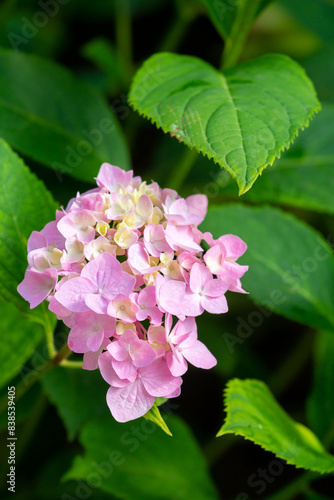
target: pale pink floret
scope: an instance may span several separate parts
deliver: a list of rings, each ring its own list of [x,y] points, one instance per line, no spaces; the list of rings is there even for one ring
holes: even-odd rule
[[[197,339],[197,328],[195,320],[193,317],[188,317],[183,321],[179,321],[170,333],[171,319],[167,314],[166,323],[167,342],[169,343],[171,350],[167,352],[166,357],[167,364],[173,376],[181,376],[188,370],[187,361],[198,368],[210,369],[218,363],[215,358],[210,352],[204,344]]]
[[[171,222],[168,222],[165,231],[166,240],[170,246],[174,250],[183,249],[192,252],[202,252],[203,250],[200,245],[196,242],[194,233],[192,231],[191,227],[187,226],[178,226]]]
[[[122,334],[118,340],[115,340],[109,344],[107,348],[112,358],[111,363],[118,377],[122,379],[129,378],[137,373],[137,368],[144,367],[152,363],[156,358],[156,354],[154,350],[146,341],[139,339],[137,335],[131,330],[127,330]]]
[[[28,254],[33,251],[39,249],[49,246],[48,245],[46,236],[42,234],[43,233],[37,231],[33,231],[30,236],[28,240],[27,251],[28,249]]]
[[[176,316],[180,318],[184,318],[185,313],[183,307],[184,296],[185,296],[186,285],[184,282],[168,278],[164,278],[158,273],[155,283],[157,304],[162,312],[167,312]]]
[[[108,306],[107,312],[111,317],[116,318],[126,323],[133,323],[136,319],[136,314],[138,311],[138,306],[133,302],[130,299],[127,295],[120,294],[109,303]]]
[[[84,248],[84,255],[89,261],[97,257],[102,253],[106,252],[112,255],[116,255],[116,249],[117,249],[116,245],[111,244],[107,238],[103,236],[99,236],[99,237],[88,243]]]
[[[87,264],[83,269],[80,277],[71,279],[65,282],[56,293],[56,299],[65,307],[74,312],[83,312],[90,309],[99,314],[107,314],[107,308],[110,301],[120,294],[129,295],[133,290],[135,283],[135,278],[122,270],[121,265],[114,256],[104,253]]]
[[[113,336],[116,330],[116,322],[114,318],[110,318],[109,316],[97,314],[91,311],[86,311],[88,312],[75,313],[75,322],[70,331],[68,339],[68,346],[73,352],[80,353],[91,351],[95,352],[99,350],[103,342],[104,338],[109,338]]]
[[[78,193],[77,194],[76,198],[72,199],[68,204],[66,208],[66,212],[72,211],[76,211],[85,209],[94,212],[99,212],[103,209],[104,203],[104,199],[101,191],[97,188],[88,191],[82,194]]]
[[[107,163],[103,163],[96,178],[98,186],[106,187],[110,192],[118,192],[122,188],[127,188],[132,180],[133,171],[126,171],[116,166],[111,165]]]
[[[56,268],[48,268],[41,272],[37,271],[33,269],[28,269],[25,274],[23,281],[18,285],[17,290],[20,295],[26,300],[30,303],[30,307],[31,309],[35,307],[41,303],[51,292],[54,289],[57,282],[58,274]]]
[[[112,192],[109,196],[109,202],[110,208],[106,211],[106,215],[108,219],[113,220],[120,220],[131,213],[133,209],[133,204],[132,200],[130,196]]]
[[[218,314],[227,312],[228,308],[225,293],[229,287],[222,280],[214,279],[211,273],[205,265],[196,263],[192,267],[190,274],[190,281],[184,296],[182,307],[183,313],[187,316],[197,316],[201,314],[206,310],[211,313]]]
[[[145,247],[150,254],[155,257],[159,257],[162,252],[169,252],[172,250],[170,246],[167,242],[165,236],[165,231],[163,226],[159,224],[160,225],[155,225],[151,223],[145,227],[144,232],[144,241]]]
[[[237,263],[236,260],[245,253],[247,246],[239,237],[229,234],[221,236],[218,240],[214,240],[209,232],[202,235],[211,247],[204,256],[204,260],[212,273],[215,274],[228,284],[229,290],[242,293],[246,293],[241,287],[240,279],[248,269],[248,266],[244,266]]]
[[[179,390],[182,380],[180,377],[173,377],[168,368],[164,358],[159,358],[147,366],[137,369],[136,373],[129,379],[122,379],[118,377],[111,363],[112,357],[108,351],[100,355],[99,360],[99,366],[103,377],[110,385],[107,395],[107,403],[114,418],[120,422],[124,422],[138,418],[144,415],[153,406],[154,402],[157,397],[173,397],[179,394]]]
[[[84,251],[85,247],[83,243],[74,236],[66,239],[65,244],[65,248],[66,250],[63,255],[61,259],[61,264],[62,262],[63,268],[67,264],[71,264],[80,262],[84,257]]]
[[[65,239],[63,235],[59,231],[57,227],[58,222],[64,217],[65,213],[62,211],[56,210],[56,220],[47,223],[40,233],[46,237],[47,241],[47,246],[54,246],[61,250],[65,249]]]
[[[156,305],[156,299],[155,286],[149,286],[144,288],[138,293],[134,293],[130,295],[131,300],[137,305],[138,309],[137,308],[136,319],[139,321],[143,321],[149,317],[152,324],[157,325],[161,324],[162,318],[162,313]]]
[[[86,210],[83,210],[75,212],[71,212],[65,216],[58,222],[57,227],[61,234],[66,238],[75,236],[80,242],[84,243],[88,243],[94,239],[95,235],[95,226],[97,222],[97,218],[90,211]]]
[[[134,210],[135,220],[135,226],[138,228],[142,227],[147,220],[151,217],[153,210],[153,204],[151,200],[148,195],[144,194],[144,195],[140,196],[135,206],[135,212]]]
[[[147,251],[141,243],[134,243],[128,250],[128,263],[134,274],[149,274],[156,271],[160,267],[156,266],[150,267],[150,257]]]

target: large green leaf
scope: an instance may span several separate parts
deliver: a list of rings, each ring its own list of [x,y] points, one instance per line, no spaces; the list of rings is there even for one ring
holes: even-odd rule
[[[279,203],[327,213],[334,213],[334,199],[333,195],[334,189],[334,143],[333,139],[334,115],[334,106],[330,104],[325,104],[320,114],[316,116],[309,128],[298,137],[292,147],[272,166],[268,168],[265,175],[261,176],[251,190],[246,193],[244,199],[257,202],[262,201]],[[221,190],[223,194],[237,194],[231,183],[227,188]]]
[[[63,422],[67,430],[69,438],[73,439],[81,428],[90,420],[96,417],[109,416],[109,424],[112,425],[112,418],[106,402],[106,394],[108,387],[102,378],[99,371],[86,371],[82,369],[77,369],[61,367],[57,367],[43,376],[42,381],[43,386],[51,402],[54,403]]]
[[[65,69],[49,61],[15,52],[0,50],[0,135],[20,152],[57,171],[66,173],[81,180],[92,181],[102,162],[108,161],[126,169],[129,165],[129,159],[123,136],[113,113],[108,105],[94,88],[76,79]],[[57,176],[61,181],[61,174]]]
[[[23,278],[27,263],[27,240],[33,230],[41,230],[45,224],[55,217],[56,204],[42,182],[33,174],[29,170],[18,156],[13,152],[5,141],[0,138],[0,299],[10,301],[23,308],[28,304],[18,295],[16,288]]]
[[[88,423],[81,434],[80,440],[85,449],[85,455],[76,458],[71,470],[65,475],[65,479],[89,479],[93,472],[99,474],[100,480],[100,488],[123,499],[130,500],[169,500],[173,498],[199,500],[210,500],[217,499],[217,495],[209,477],[204,459],[194,438],[187,426],[180,419],[170,416],[168,422],[174,437],[167,436],[154,423],[143,420],[121,424],[101,419]]]
[[[242,21],[247,14],[247,10],[255,3],[255,14],[259,14],[268,4],[272,0],[226,0],[223,2],[215,0],[200,0],[207,8],[209,15],[219,34],[225,39],[229,38],[233,32],[240,28]],[[250,27],[255,16],[251,16],[248,22],[249,27]]]
[[[324,439],[328,437],[328,433],[332,431],[331,441],[334,441],[334,435],[333,431],[334,425],[334,339],[332,332],[319,332],[316,340],[315,361],[315,369],[313,387],[308,402],[308,417],[311,427],[316,431],[320,438]]]
[[[301,67],[289,58],[281,55],[268,55],[243,64],[221,73],[207,63],[197,58],[166,53],[160,53],[149,58],[135,76],[130,93],[130,102],[134,108],[165,131],[176,135],[179,140],[201,152],[229,171],[238,183],[240,193],[247,191],[266,166],[274,161],[284,148],[288,147],[300,128],[307,126],[310,118],[320,108],[312,84]]]
[[[1,304],[0,327],[1,334],[0,339],[0,388],[19,373],[23,365],[30,357],[43,336],[44,331],[41,325],[28,321],[20,316],[13,304]]]
[[[305,426],[294,421],[282,408],[277,402],[265,384],[257,380],[246,380],[232,379],[227,385],[225,396],[225,402],[227,415],[226,420],[218,435],[231,434],[240,435],[278,456],[288,463],[297,467],[323,473],[329,473],[334,471],[334,456],[328,454],[316,436]]]
[[[241,281],[253,299],[280,314],[292,319],[309,325],[326,329],[334,329],[334,260],[331,247],[317,232],[291,215],[269,207],[254,208],[241,205],[230,204],[225,206],[214,206],[209,209],[207,216],[201,227],[202,230],[210,231],[216,238],[223,234],[230,233],[240,236],[248,245],[247,251],[239,262],[249,265],[249,269]],[[258,324],[263,322],[263,315],[258,311],[243,319],[249,330],[254,330]]]

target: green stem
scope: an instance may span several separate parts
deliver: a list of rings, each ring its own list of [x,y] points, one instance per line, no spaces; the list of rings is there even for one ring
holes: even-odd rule
[[[116,43],[119,60],[123,66],[126,75],[126,79],[129,83],[134,72],[132,54],[132,37],[131,14],[130,0],[115,0],[116,26]]]
[[[46,340],[47,347],[50,358],[54,358],[56,354],[56,350],[54,344],[54,329],[51,324],[49,319],[48,312],[46,309],[44,303],[43,305],[44,321],[44,325]]]
[[[221,69],[226,69],[234,66],[237,62],[242,52],[250,29],[253,23],[255,17],[258,11],[261,0],[244,0],[239,6],[236,18],[229,37],[226,41],[223,54]]]
[[[62,366],[69,368],[78,369],[82,369],[82,364],[84,364],[80,361],[73,361],[65,359],[59,364]]]
[[[320,474],[315,473],[310,471],[307,471],[299,476],[285,487],[276,493],[270,496],[265,498],[264,500],[287,500],[294,499],[298,494],[308,490],[309,484],[312,480],[320,477]]]
[[[175,164],[172,169],[168,180],[166,184],[169,188],[174,189],[178,191],[189,174],[198,156],[197,150],[193,149],[191,150],[187,147],[184,152],[181,156],[180,161]]]
[[[35,383],[39,380],[40,377],[49,371],[56,366],[61,364],[63,360],[67,359],[71,355],[72,351],[68,347],[66,343],[55,355],[52,359],[50,359],[43,369],[34,371],[28,374],[16,388],[15,397],[15,401],[21,398],[26,391]],[[5,398],[0,405],[0,414],[6,409],[7,405],[7,398]]]
[[[178,14],[175,21],[172,24],[167,33],[165,37],[162,41],[158,50],[158,52],[174,52],[182,41],[189,26],[193,21],[199,14],[200,10],[197,10],[192,4],[189,9],[181,5],[180,5],[178,10]]]

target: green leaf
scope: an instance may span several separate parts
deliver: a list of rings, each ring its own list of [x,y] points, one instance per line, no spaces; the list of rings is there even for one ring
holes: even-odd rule
[[[29,321],[25,318],[20,316],[13,304],[1,304],[1,308],[0,329],[1,333],[0,340],[0,364],[1,368],[0,375],[0,388],[15,376],[20,373],[22,367],[31,356],[39,343],[43,337],[44,331],[41,325]]]
[[[61,367],[57,367],[43,376],[42,381],[43,386],[50,400],[57,408],[59,414],[63,421],[68,433],[69,439],[73,440],[82,426],[95,417],[109,416],[109,424],[112,425],[112,418],[106,402],[106,395],[108,387],[102,378],[99,371],[86,371],[82,369],[77,369]]]
[[[322,212],[334,213],[334,178],[333,174],[334,168],[334,145],[332,132],[334,125],[334,105],[325,104],[321,113],[312,122],[309,128],[298,137],[291,149],[284,153],[274,166],[268,168],[265,175],[260,177],[253,187],[245,196],[245,201],[264,202],[271,202],[285,204]]]
[[[265,384],[257,380],[244,380],[234,379],[228,382],[225,394],[225,401],[227,416],[224,424],[217,436],[228,434],[240,435],[260,446],[264,449],[271,452],[288,463],[297,467],[323,473],[329,473],[334,471],[334,456],[328,454],[316,436],[305,426],[294,421],[282,408],[277,402]]]
[[[325,329],[334,329],[334,315],[333,311],[334,295],[334,260],[331,247],[316,231],[294,217],[277,209],[266,207],[254,208],[241,205],[230,204],[225,206],[211,206],[200,230],[210,231],[216,239],[223,234],[231,233],[239,236],[249,245],[246,253],[238,262],[249,265],[249,269],[242,279],[243,286],[254,300],[274,311],[296,321]],[[243,318],[249,332],[260,321],[258,316],[262,314],[258,310],[256,315]]]
[[[109,106],[93,87],[76,79],[65,69],[47,60],[16,52],[0,50],[0,135],[8,141],[13,147],[27,156],[61,173],[66,173],[76,178],[92,182],[101,164],[106,161],[124,168],[129,167],[129,158],[124,139],[116,119]],[[57,178],[61,181],[62,177],[59,173]]]
[[[310,119],[320,106],[311,83],[300,66],[289,58],[281,55],[268,55],[243,64],[226,71],[224,75],[205,62],[197,58],[166,53],[160,53],[149,58],[135,76],[131,89],[129,98],[132,105],[139,113],[150,119],[165,132],[170,132],[187,145],[207,156],[226,169],[236,179],[240,193],[247,192],[266,166],[273,162],[295,137],[299,129],[307,126]]]
[[[154,405],[144,416],[145,419],[153,422],[161,428],[167,435],[172,436],[172,434],[162,416],[158,408],[159,404],[158,405],[154,404]]]
[[[18,156],[13,152],[5,141],[0,138],[0,260],[0,299],[13,302],[17,307],[26,309],[27,304],[18,294],[16,288],[23,278],[27,265],[27,240],[33,230],[41,230],[46,223],[55,218],[56,204],[42,182],[33,174],[29,170]]]
[[[79,479],[88,480],[90,472],[98,473],[101,480],[99,487],[105,491],[126,500],[170,500],[170,498],[200,500],[213,500],[218,498],[208,474],[205,461],[195,440],[189,429],[180,419],[170,416],[168,421],[173,433],[173,438],[162,433],[154,424],[143,419],[123,424],[99,419],[86,425],[80,436],[80,440],[85,449],[85,455],[76,458],[70,471],[65,475],[65,479]]]
[[[317,433],[321,439],[326,439],[329,433],[334,427],[334,393],[333,389],[334,385],[334,335],[330,332],[323,331],[319,333],[316,340],[314,377],[313,386],[308,402],[307,408],[308,412],[308,420],[311,426]],[[332,441],[334,441],[334,436],[330,436]]]

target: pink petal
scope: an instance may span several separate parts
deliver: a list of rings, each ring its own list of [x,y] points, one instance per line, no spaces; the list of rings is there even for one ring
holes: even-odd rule
[[[99,350],[95,352],[91,351],[84,353],[83,359],[83,363],[82,368],[90,371],[94,370],[98,368],[98,359],[102,351],[101,347]]]
[[[206,195],[198,194],[196,195],[192,195],[186,198],[186,202],[188,207],[189,212],[198,216],[201,222],[203,221],[206,215],[208,206],[208,199]]]
[[[199,293],[203,291],[206,283],[210,280],[212,280],[212,275],[208,268],[204,264],[194,263],[191,269],[190,278],[190,288],[193,293]]]
[[[63,213],[61,212],[56,212],[57,220],[49,222],[41,231],[41,234],[45,236],[47,240],[47,245],[50,246],[54,245],[55,246],[60,250],[64,250],[65,246],[65,239],[63,235],[61,234],[57,228],[58,221],[63,217]]]
[[[188,368],[187,362],[183,356],[176,352],[169,351],[166,355],[166,359],[167,365],[172,375],[175,377],[181,376],[185,374]]]
[[[105,351],[100,355],[98,359],[98,363],[103,379],[109,384],[115,387],[123,387],[129,384],[131,382],[127,379],[120,379],[117,375],[112,365],[112,358],[109,352]]]
[[[18,285],[17,290],[20,295],[26,300],[30,303],[30,307],[31,309],[35,307],[41,303],[49,294],[54,288],[57,282],[58,276],[57,270],[54,268],[49,268],[41,272],[33,270],[27,270],[24,278],[22,282]]]
[[[210,352],[206,346],[201,342],[198,339],[191,347],[187,348],[183,348],[182,343],[180,347],[182,355],[193,365],[199,368],[207,369],[211,368],[217,364],[217,360]]]
[[[216,314],[226,313],[228,311],[228,307],[225,295],[223,295],[219,297],[209,297],[203,296],[201,300],[201,304],[205,310],[211,313]]]
[[[137,374],[137,369],[132,362],[132,361],[128,356],[128,358],[122,361],[118,361],[113,359],[111,362],[114,369],[118,377],[122,379],[128,379],[132,377]]]
[[[247,249],[247,247],[246,243],[242,240],[238,236],[230,234],[227,234],[222,236],[217,240],[223,244],[226,250],[227,256],[230,258],[236,259],[243,255]]]
[[[142,381],[145,388],[150,395],[157,397],[164,397],[176,390],[182,383],[182,379],[179,377],[173,377],[170,372],[167,365],[165,358],[158,358],[158,359],[146,367],[139,369],[138,374]]]
[[[192,293],[188,287],[185,292],[184,297],[182,303],[182,311],[185,316],[189,316],[194,317],[201,315],[203,313],[204,309],[201,302],[202,298],[198,293]]]
[[[138,200],[136,204],[136,211],[140,217],[146,220],[151,216],[153,209],[153,205],[151,199],[146,195],[142,195]]]
[[[113,256],[108,253],[103,253],[84,266],[81,275],[81,277],[90,279],[93,283],[98,283],[99,287],[103,289],[106,284],[107,285],[110,279],[115,272],[121,272],[122,268],[120,262]]]
[[[100,186],[106,187],[110,192],[115,191],[117,188],[122,187],[126,188],[130,184],[133,175],[133,171],[125,171],[118,167],[107,163],[103,163],[99,171],[97,178],[97,184]]]
[[[122,388],[118,388],[110,387],[107,393],[107,403],[112,414],[116,421],[121,422],[125,422],[136,419],[144,415],[154,405],[155,397],[148,394],[140,380],[137,379],[136,381]]]
[[[107,297],[102,294],[96,293],[87,293],[84,297],[84,301],[86,306],[93,311],[98,314],[101,314],[106,315],[108,312],[108,308],[110,301]]]
[[[227,284],[223,281],[219,279],[211,279],[206,283],[204,287],[203,294],[208,297],[219,297],[224,294],[225,294],[228,288]]]
[[[41,233],[36,231],[33,231],[30,236],[28,240],[28,253],[34,250],[40,249],[48,246],[47,240],[45,236]]]
[[[93,283],[89,280],[81,277],[72,278],[64,282],[58,290],[55,295],[56,300],[65,307],[71,311],[76,312],[83,312],[88,310],[88,307],[85,302],[86,295],[91,293],[95,291],[95,287]]]
[[[163,312],[168,312],[171,314],[178,316],[183,315],[182,307],[183,307],[182,303],[184,296],[186,286],[184,282],[173,280],[164,279],[161,277],[163,281],[157,276],[156,280],[156,284],[159,283],[159,287],[157,290],[157,298],[159,309]]]

